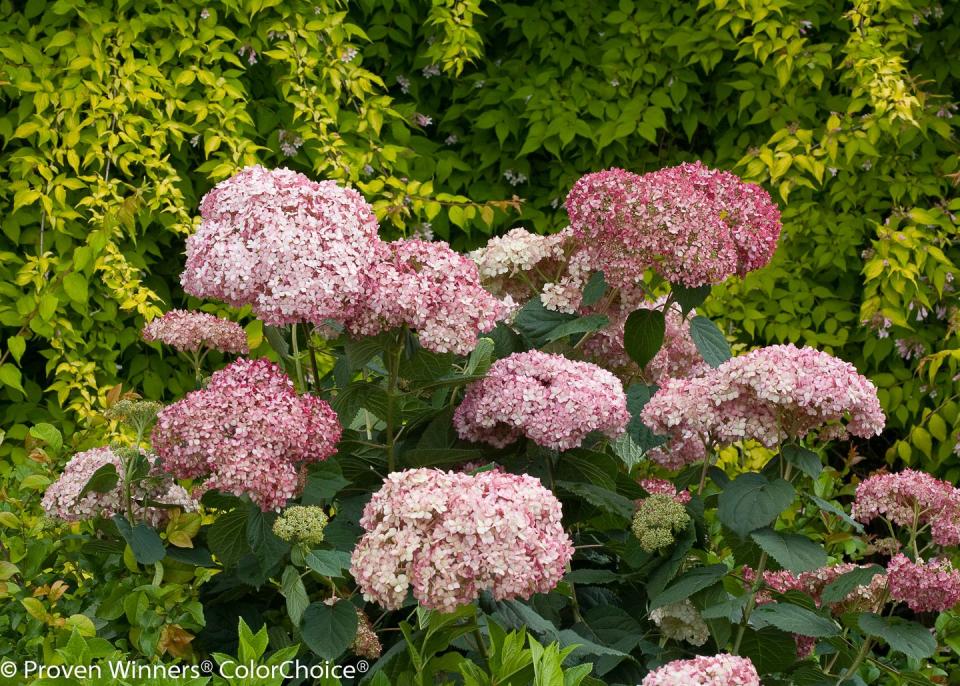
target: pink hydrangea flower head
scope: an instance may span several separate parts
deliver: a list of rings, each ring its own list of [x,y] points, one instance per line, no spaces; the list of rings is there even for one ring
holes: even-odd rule
[[[547,283],[561,274],[565,265],[567,249],[572,233],[570,229],[549,235],[534,234],[522,228],[514,228],[502,236],[495,236],[482,248],[473,251],[468,255],[477,265],[483,285],[494,294],[507,295],[519,301],[524,301],[534,296]]]
[[[678,491],[675,485],[666,479],[654,478],[646,478],[639,481],[639,486],[652,495],[657,494],[670,495],[678,504],[685,504],[691,501],[691,495],[689,491]]]
[[[297,491],[301,469],[305,464],[325,459],[334,453],[342,431],[336,415],[326,402],[310,395],[298,395],[290,379],[273,363],[265,359],[254,360],[240,359],[214,374],[205,388],[192,392],[159,413],[153,432],[153,445],[167,471],[180,478],[206,477],[202,489],[217,489],[238,495],[246,494],[264,510],[281,508]]]
[[[640,686],[761,686],[760,678],[753,664],[748,658],[724,654],[711,656],[699,656],[689,659],[672,661],[646,675]]]
[[[76,454],[70,458],[58,479],[46,489],[41,506],[51,516],[70,522],[83,521],[98,517],[109,518],[116,514],[125,513],[124,498],[125,487],[123,478],[124,472],[121,457],[108,447],[98,447]],[[197,504],[182,487],[176,484],[166,475],[154,470],[151,480],[138,483],[132,490],[134,516],[142,518],[156,526],[165,522],[170,514],[167,508],[145,506],[141,504],[147,500],[168,505],[178,506],[187,511],[197,510]],[[96,471],[109,463],[116,468],[119,478],[117,485],[112,489],[102,493],[89,491],[82,498],[78,497]]]
[[[584,176],[574,186],[565,203],[571,223],[598,268],[603,270],[609,283],[621,288],[640,284],[645,270],[652,268],[668,280],[694,287],[721,281],[734,274],[743,275],[766,264],[772,256],[781,230],[780,215],[766,191],[727,172],[712,170],[696,161],[642,175],[613,169]]]
[[[184,289],[193,296],[216,298],[234,306],[251,305],[255,314],[268,324],[283,325],[306,320],[323,326],[324,320],[344,321],[367,290],[366,273],[379,258],[382,244],[377,235],[378,225],[371,208],[357,191],[339,186],[334,181],[313,182],[303,175],[286,169],[269,170],[253,165],[217,185],[201,201],[202,222],[198,231],[187,239],[187,261],[181,279]]]
[[[858,485],[852,511],[854,518],[865,523],[881,516],[899,527],[913,527],[915,518],[918,525],[929,525],[933,541],[940,546],[954,546],[960,544],[960,491],[950,484],[924,472],[907,469],[897,473],[884,473],[871,476]]]
[[[234,354],[247,354],[249,350],[245,331],[238,323],[203,312],[174,309],[148,323],[142,331],[143,339],[149,342],[160,341],[182,352],[198,352],[202,347]]]
[[[940,612],[953,608],[960,600],[960,570],[954,569],[948,559],[933,559],[926,563],[921,559],[914,562],[901,553],[894,556],[889,562],[887,568],[888,587],[891,598],[907,604],[909,608],[915,612]]]
[[[352,554],[351,571],[366,599],[392,610],[402,605],[411,586],[414,597],[426,608],[449,612],[476,599],[480,592],[488,589],[495,599],[529,598],[534,593],[551,591],[563,576],[574,549],[561,523],[561,504],[536,478],[493,470],[472,475],[429,469],[417,469],[391,473],[366,507],[360,522],[365,531]]]
[[[386,244],[387,257],[370,267],[370,289],[362,305],[346,326],[354,336],[371,335],[405,325],[418,332],[421,345],[430,351],[467,354],[474,348],[479,334],[490,331],[505,313],[503,303],[482,287],[476,263],[455,252],[446,243],[408,239]]]
[[[724,445],[747,439],[754,439],[771,448],[788,438],[802,438],[812,431],[819,429],[826,438],[845,438],[850,434],[868,438],[882,431],[885,420],[874,385],[847,362],[811,348],[798,348],[789,344],[764,347],[731,359],[697,377],[668,380],[645,406],[641,415],[645,424],[657,433],[668,435],[674,444],[658,449],[663,454],[694,441]]]
[[[571,360],[562,356],[536,351],[511,354],[493,363],[485,378],[470,385],[453,419],[457,431],[462,439],[503,447],[524,435],[539,445],[565,451],[579,446],[588,433],[598,430],[613,438],[623,432],[630,418],[621,382],[611,373],[593,364]]]

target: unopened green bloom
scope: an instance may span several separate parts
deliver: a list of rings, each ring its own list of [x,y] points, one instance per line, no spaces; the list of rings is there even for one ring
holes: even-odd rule
[[[640,542],[643,549],[648,553],[652,553],[672,545],[675,540],[674,536],[685,529],[690,522],[690,518],[683,505],[675,501],[671,496],[664,494],[654,494],[640,501],[632,523],[632,532]]]
[[[121,420],[141,435],[145,434],[146,430],[163,408],[161,403],[150,401],[122,399],[116,403],[104,412],[104,416],[109,419],[116,419]]]
[[[317,545],[324,541],[324,530],[329,520],[322,507],[316,506],[303,506],[295,505],[287,508],[274,523],[273,531],[280,539],[293,543],[303,543],[309,545]]]

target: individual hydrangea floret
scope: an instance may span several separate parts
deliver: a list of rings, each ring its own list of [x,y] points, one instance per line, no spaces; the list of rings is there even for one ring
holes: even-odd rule
[[[866,523],[877,517],[883,517],[893,524],[909,529],[915,526],[929,525],[932,540],[940,546],[954,546],[960,544],[960,491],[949,483],[938,479],[929,474],[907,468],[897,473],[884,473],[871,476],[858,485],[852,511],[853,518]]]
[[[485,378],[470,385],[452,420],[462,439],[503,447],[524,435],[539,445],[559,450],[566,450],[579,446],[588,433],[596,430],[614,438],[623,432],[630,418],[622,385],[614,375],[596,365],[538,351],[511,354],[493,363]]]
[[[948,559],[934,559],[924,562],[921,558],[914,562],[901,553],[894,556],[887,565],[888,590],[892,599],[906,603],[909,608],[915,612],[940,612],[953,608],[960,600],[960,570],[955,569]]]
[[[781,231],[780,213],[767,192],[758,186],[744,182],[732,173],[710,169],[696,161],[642,175],[615,169],[589,174],[577,181],[567,198],[566,207],[573,227],[597,269],[603,271],[609,283],[618,287],[630,287],[640,284],[647,269],[652,268],[668,280],[694,287],[719,282],[734,274],[741,276],[766,264],[771,258]]]
[[[490,331],[505,314],[502,303],[481,286],[476,263],[452,250],[446,243],[407,239],[386,244],[386,257],[370,267],[368,291],[362,305],[347,323],[348,330],[355,336],[367,336],[404,326],[417,331],[422,347],[435,352],[469,353],[476,345],[479,334]]]
[[[711,656],[699,656],[685,660],[675,660],[647,674],[641,682],[641,686],[761,686],[760,678],[752,662],[747,658],[724,654]]]
[[[416,600],[426,608],[447,612],[476,599],[481,591],[490,591],[495,599],[529,598],[534,593],[551,591],[562,577],[574,550],[561,522],[561,505],[554,495],[533,477],[492,470],[473,475],[429,469],[417,469],[391,473],[365,508],[360,524],[365,530],[352,555],[351,571],[366,599],[392,610],[402,606],[410,587]]]
[[[325,401],[308,394],[298,395],[291,381],[277,365],[265,359],[256,360],[240,359],[214,374],[205,388],[192,392],[160,413],[152,434],[153,445],[167,471],[179,478],[207,477],[202,487],[240,495],[246,494],[265,511],[279,508],[298,491],[299,472],[304,464],[325,459],[334,453],[342,431],[335,412]]]
[[[329,519],[323,508],[318,506],[308,506],[294,505],[285,509],[273,524],[273,532],[282,540],[293,543],[300,543],[310,546],[316,546],[324,541],[324,530],[328,523]]]
[[[650,452],[651,458],[671,468],[682,466],[681,456],[691,462],[704,458],[706,444],[726,445],[753,438],[770,449],[790,438],[802,438],[812,431],[820,430],[821,438],[870,437],[881,433],[885,420],[875,386],[849,363],[811,348],[799,348],[789,344],[764,347],[731,359],[697,377],[667,380],[644,407],[641,414],[643,422],[656,433],[667,435],[671,442]]]
[[[172,347],[181,352],[197,352],[204,348],[216,350],[227,353],[247,354],[249,350],[246,333],[240,325],[231,321],[208,313],[175,309],[171,310],[147,324],[142,331],[144,340],[150,342],[159,341]]]
[[[689,599],[684,600],[655,609],[650,614],[650,619],[658,626],[665,637],[679,641],[685,641],[695,646],[702,646],[709,637],[709,630],[705,622],[700,614]]]
[[[372,209],[359,193],[330,181],[315,182],[286,168],[271,170],[253,165],[220,183],[201,200],[202,222],[197,232],[188,238],[186,266],[180,281],[190,295],[219,299],[233,306],[251,305],[255,314],[266,323],[278,326],[307,320],[323,327],[325,320],[345,321],[368,290],[367,274],[381,256],[382,244],[378,236],[378,225]]]
[[[70,522],[83,521],[98,517],[109,518],[116,514],[127,515],[125,501],[124,462],[116,451],[109,447],[99,447],[75,454],[70,458],[58,479],[46,489],[41,505],[48,515]],[[156,526],[165,522],[169,516],[168,508],[143,505],[148,501],[165,505],[177,506],[186,511],[197,510],[197,504],[182,487],[174,483],[169,476],[154,469],[149,478],[134,484],[131,490],[133,515]],[[107,464],[113,465],[119,478],[115,487],[105,492],[90,491],[79,497],[95,472]]]
[[[686,529],[691,520],[684,506],[675,500],[673,495],[658,493],[641,500],[634,515],[631,530],[645,552],[653,553],[668,547],[675,542],[675,535]]]

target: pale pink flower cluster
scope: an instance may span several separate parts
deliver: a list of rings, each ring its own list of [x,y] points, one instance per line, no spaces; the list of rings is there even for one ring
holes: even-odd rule
[[[659,494],[668,495],[673,498],[676,503],[683,504],[690,502],[691,498],[690,492],[686,490],[678,491],[675,485],[666,479],[654,478],[647,478],[639,480],[639,484],[649,495]]]
[[[469,257],[476,263],[484,286],[494,294],[506,295],[521,301],[531,298],[548,283],[556,279],[563,270],[566,257],[566,246],[572,234],[569,229],[550,235],[538,235],[521,228],[515,228],[501,236],[491,238],[485,246],[470,253]]]
[[[446,243],[407,239],[383,245],[387,254],[369,269],[368,291],[362,304],[347,322],[347,328],[354,336],[371,335],[405,325],[418,332],[421,345],[431,351],[467,354],[476,346],[478,332],[489,332],[504,314],[501,302],[481,286],[476,264],[450,248]]]
[[[70,458],[58,479],[46,489],[41,506],[51,516],[70,522],[89,520],[98,517],[109,518],[115,514],[125,514],[124,493],[124,470],[121,458],[110,447],[98,447],[76,454]],[[179,507],[186,511],[197,510],[197,504],[182,487],[176,484],[167,476],[156,473],[131,488],[133,516],[143,519],[156,526],[166,521],[170,511],[162,507],[143,506],[142,502],[149,501]],[[114,488],[102,493],[91,491],[80,498],[80,494],[96,471],[107,464],[113,464],[120,479]]]
[[[866,523],[877,517],[882,517],[899,527],[912,528],[915,524],[919,527],[929,524],[932,541],[940,546],[954,546],[960,544],[960,491],[949,483],[938,479],[929,474],[907,468],[900,472],[877,474],[866,479],[858,485],[852,511],[853,518]]]
[[[667,380],[646,405],[641,414],[643,422],[656,433],[669,435],[671,442],[650,452],[652,459],[672,468],[704,458],[706,444],[726,445],[747,439],[754,439],[771,448],[787,438],[802,438],[812,431],[821,429],[821,437],[844,438],[850,435],[869,437],[881,433],[885,420],[875,386],[847,362],[811,348],[798,348],[789,344],[764,347],[731,359],[697,377]]]
[[[142,333],[144,340],[149,342],[160,341],[182,352],[197,352],[203,347],[227,353],[244,354],[249,352],[246,333],[238,323],[203,312],[174,309],[151,321],[143,329]]]
[[[565,203],[571,224],[592,259],[595,268],[603,270],[608,282],[618,287],[628,287],[640,284],[647,269],[652,268],[666,279],[693,287],[721,281],[734,274],[743,275],[766,264],[772,256],[781,231],[780,213],[767,192],[758,186],[744,182],[732,173],[710,169],[696,161],[642,175],[618,169],[612,169],[586,175],[575,184]]]
[[[562,577],[573,553],[572,543],[562,527],[560,501],[535,478],[493,470],[472,475],[431,469],[418,469],[391,473],[366,507],[360,522],[365,531],[352,554],[351,572],[366,598],[392,610],[402,606],[410,586],[416,599],[424,607],[447,612],[475,600],[481,591],[489,590],[497,600],[527,597],[552,590]]]
[[[938,612],[950,609],[960,602],[960,570],[956,570],[948,559],[935,559],[925,562],[920,558],[915,563],[901,553],[894,556],[887,565],[888,588],[892,599],[906,603],[913,612]]]
[[[596,365],[538,351],[511,354],[493,363],[485,378],[470,385],[453,418],[455,428],[462,439],[502,447],[524,436],[540,445],[558,450],[566,450],[579,446],[588,433],[596,430],[614,438],[623,432],[630,418],[622,385],[614,375]]]
[[[307,320],[322,326],[325,319],[343,321],[367,290],[365,275],[379,257],[378,225],[372,210],[359,193],[330,181],[316,182],[288,169],[267,170],[255,165],[218,184],[201,201],[202,222],[198,231],[187,240],[187,261],[181,279],[184,289],[193,296],[217,298],[234,306],[251,305],[255,314],[268,324],[281,325]]]
[[[272,361],[241,359],[213,374],[205,388],[192,392],[159,413],[152,437],[154,449],[161,458],[165,470],[179,478],[206,477],[202,489],[216,489],[238,495],[246,494],[264,510],[278,509],[297,492],[299,472],[305,464],[325,459],[335,452],[341,429],[336,414],[326,402],[308,394],[298,396],[288,376]]]
[[[647,674],[641,682],[641,686],[761,686],[760,678],[755,667],[749,658],[723,654],[711,656],[699,656],[684,660],[675,660]]]

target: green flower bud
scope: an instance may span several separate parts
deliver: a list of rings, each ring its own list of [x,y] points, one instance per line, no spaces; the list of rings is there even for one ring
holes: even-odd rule
[[[322,543],[324,539],[324,531],[329,519],[321,506],[303,506],[295,505],[287,508],[274,523],[273,532],[282,540],[293,543],[301,543],[312,546]]]
[[[654,494],[640,501],[632,523],[632,531],[635,537],[639,540],[644,551],[652,553],[670,546],[675,542],[675,534],[685,530],[690,522],[690,518],[683,505],[675,501],[671,496],[663,494]]]

